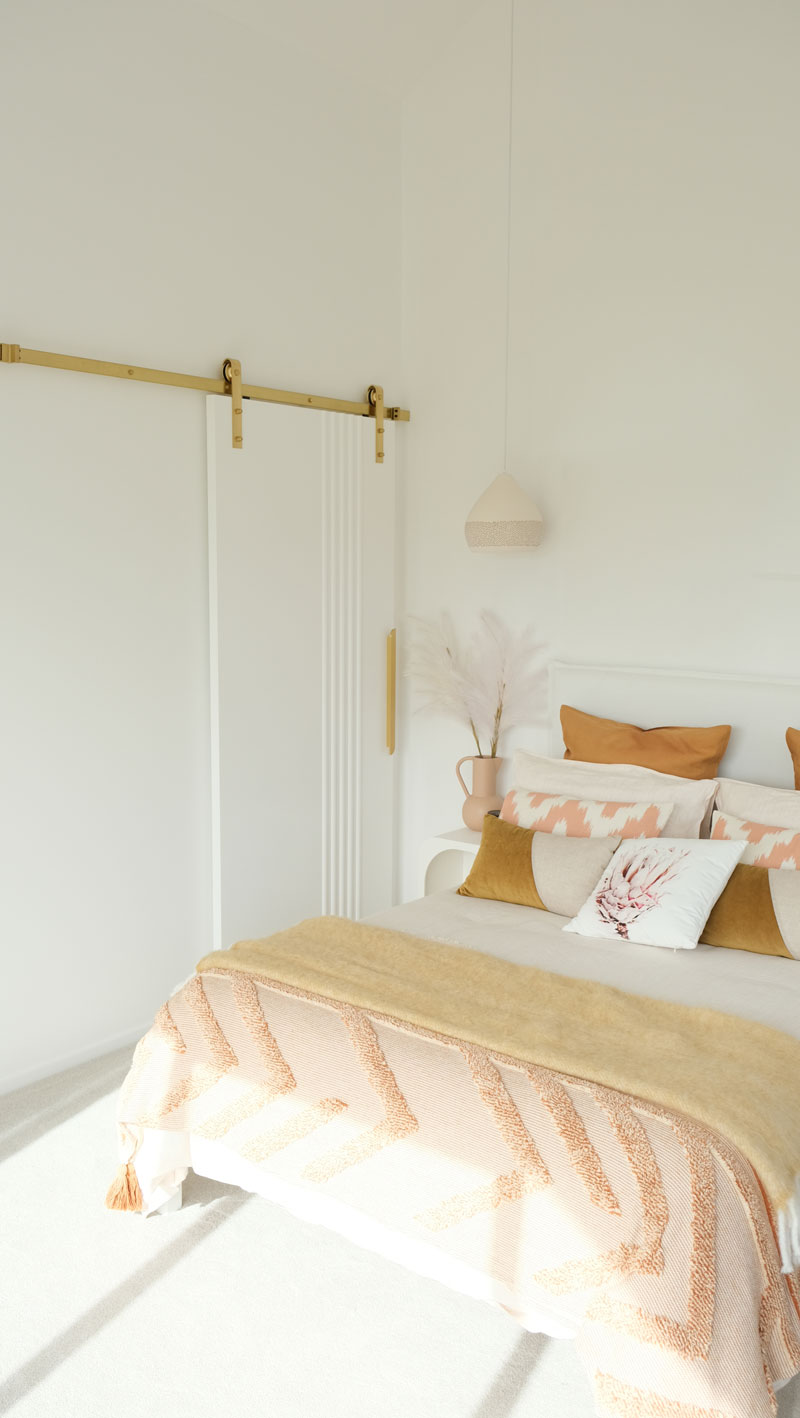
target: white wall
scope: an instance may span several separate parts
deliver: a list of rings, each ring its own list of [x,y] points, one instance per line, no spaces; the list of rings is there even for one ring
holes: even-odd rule
[[[547,540],[532,559],[475,558],[462,541],[466,511],[503,463],[509,8],[472,2],[406,104],[402,138],[404,377],[400,377],[400,121],[373,68],[364,90],[317,45],[293,48],[278,23],[261,36],[207,4],[31,1],[3,8],[0,80],[7,129],[0,156],[2,339],[45,348],[215,374],[224,355],[239,355],[248,379],[357,397],[373,378],[413,411],[405,443],[403,604],[424,616],[448,607],[464,629],[484,604],[520,624],[532,618],[555,656],[795,675],[800,583],[795,548],[800,502],[798,171],[797,7],[754,0],[676,0],[667,7],[616,0],[517,0],[514,102],[509,465],[543,508]],[[0,1036],[0,1084],[21,1080],[136,1032],[207,945],[209,919],[205,478],[203,400],[190,394],[6,366],[0,372],[2,703],[2,939],[6,1009]],[[410,716],[405,685],[400,726],[404,892],[413,888],[419,839],[457,823],[461,804],[452,764],[470,746],[459,726]]]
[[[465,630],[483,605],[521,625],[532,620],[558,659],[784,675],[798,675],[800,475],[800,272],[795,241],[800,222],[800,92],[796,80],[800,10],[751,0],[677,0],[668,6],[619,0],[517,0],[513,101],[509,469],[533,495],[545,517],[547,538],[533,557],[522,559],[474,556],[465,546],[462,525],[471,504],[503,465],[509,5],[486,4],[407,101],[404,120],[404,347],[413,420],[408,437],[404,598],[408,611],[429,616],[446,607]],[[458,824],[462,799],[452,765],[471,745],[457,725],[411,716],[407,686],[401,730],[404,891],[414,891],[419,841]],[[544,747],[543,733],[533,728],[526,738]]]
[[[216,375],[226,354],[239,356],[248,380],[357,398],[374,379],[399,402],[399,113],[376,92],[340,82],[325,60],[182,0],[131,5],[30,0],[3,9],[0,69],[6,129],[0,158],[2,339],[33,347]],[[0,370],[0,536],[2,883],[3,1019],[0,1031],[0,1087],[40,1074],[140,1032],[164,996],[208,947],[210,930],[208,701],[204,401],[200,395],[4,365]]]

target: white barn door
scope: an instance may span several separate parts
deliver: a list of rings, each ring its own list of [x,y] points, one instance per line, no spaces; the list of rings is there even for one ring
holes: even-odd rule
[[[384,465],[374,462],[374,422],[356,416],[245,402],[243,449],[232,450],[230,399],[208,398],[208,449],[214,935],[217,948],[283,928],[307,916],[326,912],[357,917],[390,905],[393,898],[393,760],[386,747],[386,637],[394,625],[395,526],[394,429],[386,425]]]

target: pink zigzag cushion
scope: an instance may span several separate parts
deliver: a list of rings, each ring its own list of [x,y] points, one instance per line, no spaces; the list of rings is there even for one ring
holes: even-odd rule
[[[505,797],[500,815],[502,819],[528,829],[572,837],[597,837],[616,836],[622,838],[657,837],[661,835],[671,814],[673,805],[669,803],[656,804],[644,802],[628,803],[582,800],[513,788]]]
[[[800,832],[741,819],[716,810],[712,815],[712,839],[748,842],[740,863],[771,869],[800,869]]]

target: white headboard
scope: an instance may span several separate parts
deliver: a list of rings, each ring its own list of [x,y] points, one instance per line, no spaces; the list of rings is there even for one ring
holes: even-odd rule
[[[770,680],[759,677],[740,677],[696,672],[575,665],[553,661],[550,667],[550,752],[561,757],[564,748],[559,717],[560,706],[565,703],[589,713],[634,723],[644,728],[670,724],[699,726],[731,723],[731,742],[719,770],[723,776],[783,787],[793,787],[792,763],[784,737],[787,726],[800,727],[800,680]]]

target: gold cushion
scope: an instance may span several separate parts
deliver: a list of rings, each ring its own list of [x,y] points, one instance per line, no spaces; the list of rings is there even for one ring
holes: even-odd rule
[[[561,709],[561,720],[566,758],[598,763],[620,763],[632,764],[677,776],[699,780],[716,777],[720,762],[728,745],[731,729],[730,725],[707,727],[666,727],[642,729],[632,724],[598,717],[565,705]]]
[[[458,888],[459,894],[527,906],[567,916],[576,914],[603,873],[620,841],[620,837],[578,838],[531,830],[488,815],[484,819],[481,844],[466,881]]]
[[[766,869],[758,866],[739,864],[735,868],[725,888],[712,909],[699,942],[703,944],[791,958],[800,958],[800,873]]]
[[[466,880],[458,889],[459,894],[487,899],[499,900],[540,909],[546,909],[534,882],[531,855],[533,832],[487,814],[484,819],[480,847]]]

